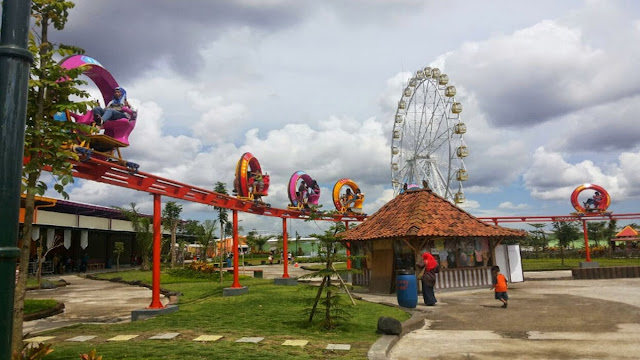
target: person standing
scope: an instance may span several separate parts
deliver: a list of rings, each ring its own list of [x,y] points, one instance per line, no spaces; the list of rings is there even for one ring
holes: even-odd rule
[[[493,266],[491,270],[492,274],[492,287],[489,289],[495,291],[495,299],[499,300],[503,303],[502,308],[507,308],[508,304],[508,296],[507,291],[508,289],[506,277],[500,273],[500,269],[499,266]]]
[[[426,306],[434,306],[437,302],[434,291],[436,280],[436,275],[439,271],[439,266],[437,262],[433,256],[427,251],[425,251],[422,256],[422,261],[418,263],[418,268],[424,268],[424,272],[421,279],[422,283],[422,289],[424,302]]]
[[[80,272],[87,272],[88,263],[89,257],[87,253],[84,253],[84,254],[81,259]]]

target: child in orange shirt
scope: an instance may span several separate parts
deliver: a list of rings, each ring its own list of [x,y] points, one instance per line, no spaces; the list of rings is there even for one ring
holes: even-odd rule
[[[495,290],[495,299],[499,300],[503,303],[502,308],[507,308],[508,302],[507,285],[507,281],[504,275],[500,273],[500,269],[499,266],[493,266],[491,270],[492,274],[492,285],[491,290]]]

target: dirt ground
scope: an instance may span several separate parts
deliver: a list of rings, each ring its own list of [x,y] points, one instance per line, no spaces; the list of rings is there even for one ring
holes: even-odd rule
[[[498,358],[519,359],[638,359],[640,352],[640,279],[610,279],[606,280],[580,280],[530,281],[510,285],[508,309],[501,308],[502,303],[493,299],[493,293],[487,289],[457,292],[436,293],[439,303],[424,315],[429,324],[423,329],[417,330],[403,337],[390,351],[389,358],[397,360],[420,359],[494,359]]]
[[[588,332],[617,331],[617,323],[640,323],[640,308],[624,304],[616,304],[609,301],[568,294],[527,294],[523,289],[537,284],[531,283],[513,285],[509,290],[510,301],[507,309],[501,308],[502,302],[493,299],[493,291],[469,293],[459,297],[447,296],[446,301],[448,306],[447,311],[435,312],[429,318],[434,321],[431,326],[431,330],[488,330],[516,334],[525,331],[573,331]]]

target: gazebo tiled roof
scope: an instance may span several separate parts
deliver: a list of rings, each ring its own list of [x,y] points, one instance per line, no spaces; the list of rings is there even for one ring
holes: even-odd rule
[[[637,231],[630,226],[626,226],[623,230],[616,234],[612,241],[637,241],[640,239],[638,235],[639,235]]]
[[[521,237],[527,236],[525,232],[484,223],[428,189],[419,189],[417,190],[408,190],[394,198],[356,227],[340,234],[343,240],[352,241],[404,237]]]

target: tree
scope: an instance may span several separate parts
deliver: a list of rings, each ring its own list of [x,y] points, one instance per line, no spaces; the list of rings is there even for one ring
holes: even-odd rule
[[[37,253],[38,257],[37,260],[38,266],[36,274],[36,278],[39,285],[41,284],[42,269],[42,265],[48,254],[53,250],[63,245],[63,242],[60,237],[54,237],[54,241],[51,247],[46,249],[43,255],[43,246],[42,239],[38,239],[40,244],[37,249]]]
[[[553,228],[555,229],[554,233],[559,243],[560,250],[561,254],[561,262],[564,266],[564,249],[573,241],[580,235],[580,231],[576,223],[570,222],[553,222]]]
[[[163,221],[163,226],[171,232],[170,252],[171,258],[171,268],[175,268],[176,258],[176,238],[177,228],[180,222],[180,215],[182,210],[182,206],[173,201],[169,201],[165,206],[162,213]]]
[[[589,239],[594,241],[596,246],[599,246],[599,241],[605,236],[606,226],[606,222],[587,222],[587,233]]]
[[[24,155],[28,160],[23,168],[23,191],[26,191],[24,223],[20,259],[19,274],[15,289],[12,334],[12,352],[20,352],[22,348],[24,302],[31,242],[31,237],[36,195],[43,195],[47,188],[47,184],[39,179],[43,169],[48,168],[57,179],[54,189],[68,199],[68,195],[63,188],[73,180],[70,159],[79,159],[68,145],[78,136],[73,133],[78,129],[87,129],[70,121],[55,121],[52,116],[57,112],[64,111],[85,112],[90,102],[82,101],[71,101],[70,98],[80,99],[89,97],[88,93],[76,87],[87,83],[77,77],[85,70],[81,67],[73,70],[64,70],[52,59],[78,53],[83,53],[83,49],[61,44],[53,44],[48,41],[50,26],[57,30],[63,30],[67,22],[69,9],[74,7],[74,2],[59,0],[32,0],[31,13],[34,26],[29,35],[29,49],[35,58],[31,67],[29,83]]]
[[[132,227],[136,234],[135,236],[136,240],[137,248],[143,260],[142,267],[143,270],[148,270],[151,268],[150,263],[150,258],[152,254],[153,246],[153,234],[151,230],[151,222],[150,218],[140,214],[136,208],[136,203],[131,202],[130,205],[131,209],[130,210],[122,208],[116,207],[115,208],[122,212],[127,219],[131,222]]]
[[[350,317],[350,313],[342,305],[339,293],[341,287],[349,296],[353,305],[356,304],[348,290],[339,273],[335,268],[333,264],[338,259],[337,250],[340,245],[340,239],[336,237],[336,234],[345,230],[344,223],[338,222],[323,234],[313,234],[309,236],[318,238],[323,247],[319,254],[321,261],[325,263],[325,267],[319,271],[300,277],[303,278],[315,278],[320,277],[323,279],[313,302],[310,311],[309,322],[312,322],[318,306],[320,305],[324,307],[324,318],[321,325],[328,330],[336,327],[342,321],[344,321]],[[340,286],[336,285],[332,279],[338,279]]]
[[[205,220],[202,225],[202,230],[197,238],[197,242],[201,245],[201,260],[205,262],[207,261],[207,251],[211,243],[214,242],[215,236],[216,224],[216,220]]]
[[[218,221],[220,225],[220,241],[224,241],[224,226],[228,219],[228,213],[226,208],[214,206],[214,208],[218,213]],[[214,186],[214,191],[221,194],[228,195],[228,190],[227,192],[226,186],[223,182],[217,181]],[[218,251],[220,267],[222,269],[223,255],[226,251],[226,247],[223,251],[222,246],[222,242]],[[221,269],[219,283],[223,281],[223,274]]]
[[[540,248],[544,249],[544,247],[548,245],[548,240],[545,235],[544,229],[546,226],[546,224],[534,223],[528,223],[528,225],[533,227],[536,229],[528,231],[530,235],[529,240],[530,246],[533,247],[536,254],[536,258],[538,257],[538,253]]]
[[[116,256],[116,267],[118,273],[119,271],[119,261],[121,254],[125,251],[124,244],[123,242],[115,242],[114,245],[114,250],[113,252]]]
[[[605,230],[603,232],[605,239],[607,242],[609,246],[609,256],[611,259],[613,249],[616,242],[612,242],[611,239],[613,239],[618,231],[617,228],[617,220],[613,219],[608,222],[608,223]]]
[[[224,234],[225,238],[231,238],[233,235],[233,224],[230,222],[226,222],[224,228]],[[232,250],[234,249],[229,249]]]
[[[262,251],[264,250],[264,246],[270,237],[271,236],[262,236],[258,235],[256,230],[252,230],[247,234],[246,241],[249,246],[253,249],[257,250]]]

